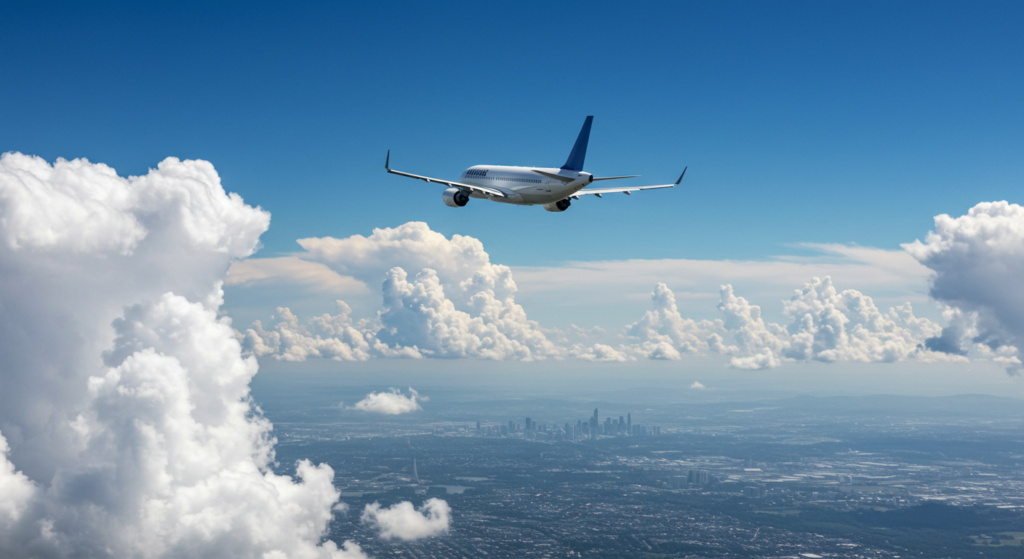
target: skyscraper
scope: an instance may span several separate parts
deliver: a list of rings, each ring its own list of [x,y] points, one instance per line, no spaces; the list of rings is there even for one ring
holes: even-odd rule
[[[633,434],[632,429],[631,414],[627,412],[627,432],[628,436]]]
[[[418,485],[420,484],[420,480],[418,476],[416,458],[414,457],[413,471],[413,475],[414,483]]]

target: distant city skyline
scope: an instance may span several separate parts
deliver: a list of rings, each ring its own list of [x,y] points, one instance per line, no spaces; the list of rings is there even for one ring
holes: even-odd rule
[[[529,417],[525,417],[522,430],[519,423],[510,419],[507,424],[487,425],[480,421],[476,421],[476,432],[486,436],[513,436],[519,434],[528,439],[542,437],[548,440],[567,440],[572,441],[588,438],[595,440],[600,436],[644,436],[661,434],[661,426],[633,425],[631,412],[614,420],[607,416],[603,425],[599,420],[599,412],[596,407],[593,414],[586,422],[578,419],[575,425],[566,422],[563,427],[558,427],[557,422],[553,422],[549,431],[547,423],[538,424]]]

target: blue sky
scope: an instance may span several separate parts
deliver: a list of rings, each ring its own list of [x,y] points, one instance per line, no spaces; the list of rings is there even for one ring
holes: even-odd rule
[[[1019,3],[879,2],[724,2],[531,4],[517,3],[274,4],[25,4],[9,6],[0,25],[5,81],[0,97],[7,108],[0,120],[0,150],[105,162],[124,174],[140,174],[168,155],[211,160],[228,187],[273,213],[273,228],[263,238],[266,255],[295,250],[297,237],[367,233],[371,228],[422,219],[441,232],[480,237],[495,260],[512,265],[633,257],[758,258],[786,251],[788,242],[839,242],[891,248],[924,235],[936,213],[960,214],[979,200],[1016,198],[1024,152],[1024,59],[1024,8]],[[684,189],[625,199],[586,200],[560,216],[532,209],[475,204],[463,212],[444,207],[433,187],[383,174],[383,154],[391,148],[397,169],[450,178],[472,163],[560,165],[587,114],[596,115],[587,169],[604,174],[643,173],[643,180],[666,181],[690,165]]]
[[[876,298],[881,309],[911,300],[919,314],[939,321],[941,308],[928,304],[926,270],[908,256],[885,253],[926,235],[938,214],[960,215],[982,200],[1019,201],[1024,153],[1024,6],[1018,2],[925,2],[444,3],[225,3],[99,4],[27,3],[6,7],[0,26],[4,84],[0,89],[0,151],[106,162],[124,176],[144,174],[167,156],[212,161],[226,187],[274,216],[258,259],[299,252],[297,238],[369,235],[372,230],[422,220],[438,233],[479,238],[493,262],[513,267],[520,290],[516,300],[542,325],[617,328],[641,318],[656,282],[668,282],[686,316],[716,317],[719,284],[729,283],[779,321],[782,301],[812,275],[832,273],[839,289],[856,288]],[[669,182],[690,166],[680,189],[580,201],[563,214],[477,201],[460,210],[445,207],[436,186],[384,174],[383,157],[390,148],[393,168],[445,179],[474,164],[558,165],[565,160],[585,116],[596,115],[585,169],[599,175],[643,174],[636,184]],[[279,304],[307,313],[332,311],[334,298],[345,298],[360,316],[371,316],[381,302],[376,278],[367,293],[310,291],[290,285],[228,290],[228,310],[240,325],[270,314]],[[587,262],[640,260],[626,282],[620,269],[590,276]],[[694,285],[690,263],[666,272],[653,264],[662,259],[714,264]],[[814,263],[768,278],[755,263]],[[835,246],[878,249],[855,258]],[[583,281],[552,287],[575,269]],[[747,262],[739,274],[728,262]]]

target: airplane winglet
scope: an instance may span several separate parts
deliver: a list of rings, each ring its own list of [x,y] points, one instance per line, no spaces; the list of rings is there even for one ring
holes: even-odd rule
[[[684,166],[684,170],[681,174],[679,178],[675,183],[675,185],[681,184],[680,183],[681,181],[688,167],[689,166],[685,167]]]
[[[389,170],[389,164],[390,150],[388,150],[387,155],[385,166],[386,169]]]

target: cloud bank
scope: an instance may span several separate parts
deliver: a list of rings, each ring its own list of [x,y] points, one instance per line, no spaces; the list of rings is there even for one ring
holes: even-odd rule
[[[420,397],[417,391],[410,387],[410,395],[406,396],[396,389],[387,392],[371,393],[362,400],[356,403],[353,408],[358,410],[393,415],[408,413],[422,409],[418,400],[428,400],[424,397]]]
[[[451,509],[445,501],[435,498],[431,498],[426,501],[420,509],[414,509],[412,503],[406,502],[399,503],[388,508],[383,508],[376,502],[367,505],[362,514],[361,522],[377,527],[382,539],[398,539],[409,541],[448,533],[451,516]]]
[[[981,203],[970,209],[967,215],[955,218],[945,214],[935,217],[935,230],[927,235],[924,242],[918,241],[904,245],[906,251],[934,272],[930,292],[932,298],[951,307],[944,316],[950,322],[939,334],[928,339],[925,344],[932,350],[953,355],[967,355],[988,357],[1001,364],[1012,374],[1020,374],[1023,369],[1021,350],[1024,346],[1024,292],[1021,288],[1024,275],[1024,207],[1002,201]]]
[[[211,163],[167,158],[144,176],[121,178],[112,168],[80,159],[53,163],[14,152],[0,157],[0,364],[0,557],[247,557],[352,558],[364,556],[357,545],[322,542],[338,495],[330,466],[298,462],[296,478],[274,474],[272,426],[250,406],[248,384],[257,371],[256,360],[244,357],[229,320],[217,317],[222,298],[221,281],[232,260],[251,255],[269,224],[269,214],[224,191]]]
[[[940,332],[940,327],[927,319],[915,317],[909,303],[881,312],[871,298],[855,290],[837,291],[830,278],[814,278],[782,305],[789,322],[785,325],[764,321],[760,307],[735,294],[731,285],[722,286],[718,306],[722,319],[695,321],[681,316],[673,293],[665,284],[658,284],[651,296],[653,308],[638,321],[627,327],[625,333],[632,341],[613,348],[608,346],[576,347],[573,352],[578,358],[590,360],[622,360],[640,358],[676,360],[687,354],[697,355],[720,354],[729,357],[729,366],[740,369],[767,369],[777,367],[787,361],[818,361],[891,362],[913,359],[935,360],[945,358],[923,347],[924,341]]]
[[[790,248],[804,256],[782,255],[755,260],[638,259],[610,261],[571,261],[554,266],[512,267],[520,291],[517,301],[533,313],[531,317],[542,323],[566,327],[563,316],[573,316],[588,323],[610,325],[609,318],[614,317],[614,324],[626,324],[635,320],[637,305],[646,300],[652,286],[663,283],[672,288],[683,316],[699,319],[714,319],[714,303],[719,297],[719,286],[728,284],[749,300],[762,302],[767,315],[778,321],[782,319],[776,302],[790,298],[792,291],[814,277],[832,277],[838,282],[872,294],[877,305],[888,307],[910,302],[917,305],[929,303],[927,284],[931,271],[902,249],[892,250],[847,245],[804,243]]]
[[[852,246],[807,244],[819,257],[780,257],[764,262],[662,260],[588,263],[572,262],[560,268],[524,268],[517,271],[538,292],[571,292],[601,311],[609,290],[631,289],[637,279],[663,275],[686,289],[710,278],[733,275],[742,284],[760,281],[772,291],[787,283],[801,285],[782,305],[781,321],[773,306],[771,321],[729,281],[718,290],[718,314],[700,319],[686,317],[667,281],[656,281],[651,310],[619,332],[580,328],[544,329],[515,301],[518,288],[508,267],[492,264],[479,239],[454,234],[450,239],[419,222],[375,230],[368,236],[299,239],[304,252],[282,259],[250,260],[236,265],[228,279],[238,286],[263,281],[293,282],[300,285],[379,286],[381,307],[376,315],[355,321],[347,304],[339,300],[340,313],[301,320],[282,306],[268,327],[258,321],[241,336],[247,353],[294,362],[316,357],[358,361],[379,358],[471,358],[526,361],[573,358],[597,362],[622,362],[640,359],[677,360],[687,355],[723,355],[734,369],[771,369],[788,362],[882,362],[984,359],[1000,363],[1012,373],[1020,372],[1024,337],[1024,297],[1014,282],[1024,271],[1024,208],[1004,202],[980,204],[961,218],[936,217],[936,232],[897,251]],[[930,299],[944,305],[945,326],[916,315],[908,300],[924,301],[924,287],[931,277]],[[814,269],[832,270],[844,281],[864,284],[882,293],[886,306],[857,289],[838,290],[828,274],[805,279]],[[716,295],[684,291],[680,300],[689,303]]]
[[[945,335],[937,323],[915,315],[909,302],[879,309],[873,298],[853,289],[838,290],[830,277],[812,278],[782,303],[783,323],[765,320],[759,307],[736,293],[731,283],[720,287],[717,318],[697,320],[683,316],[673,291],[664,283],[658,283],[651,295],[652,308],[617,334],[598,329],[544,329],[529,318],[515,299],[517,287],[509,267],[492,264],[478,239],[457,235],[449,239],[416,221],[394,228],[377,229],[368,237],[301,239],[299,243],[307,250],[294,258],[328,267],[337,277],[380,287],[381,307],[374,317],[355,320],[348,305],[338,300],[339,312],[301,320],[285,307],[279,308],[269,327],[258,321],[241,336],[246,352],[290,362],[320,357],[346,361],[359,361],[378,358],[471,358],[524,361],[573,358],[598,362],[621,362],[641,359],[678,360],[687,355],[724,355],[730,367],[741,369],[771,369],[788,362],[866,362],[931,361],[963,359],[956,351],[942,351],[938,341],[950,337],[956,328],[970,332],[977,313],[946,314],[951,326]],[[905,253],[829,245],[826,250],[841,257],[871,263],[885,277],[923,277],[927,268]],[[263,270],[275,267],[272,261],[255,266]]]
[[[375,229],[370,237],[300,239],[299,244],[308,250],[300,258],[329,267],[340,276],[381,286],[382,308],[373,318],[353,322],[349,305],[339,301],[339,314],[318,316],[302,324],[288,308],[278,308],[277,321],[268,328],[258,321],[242,335],[245,351],[258,356],[269,355],[285,361],[302,361],[313,356],[345,361],[359,361],[381,357],[421,358],[426,357],[532,361],[565,356],[565,350],[549,340],[537,323],[528,319],[522,307],[514,299],[517,287],[507,266],[491,264],[480,240],[455,234],[450,240],[421,222],[410,222],[396,228]],[[264,270],[274,264],[262,264]]]

